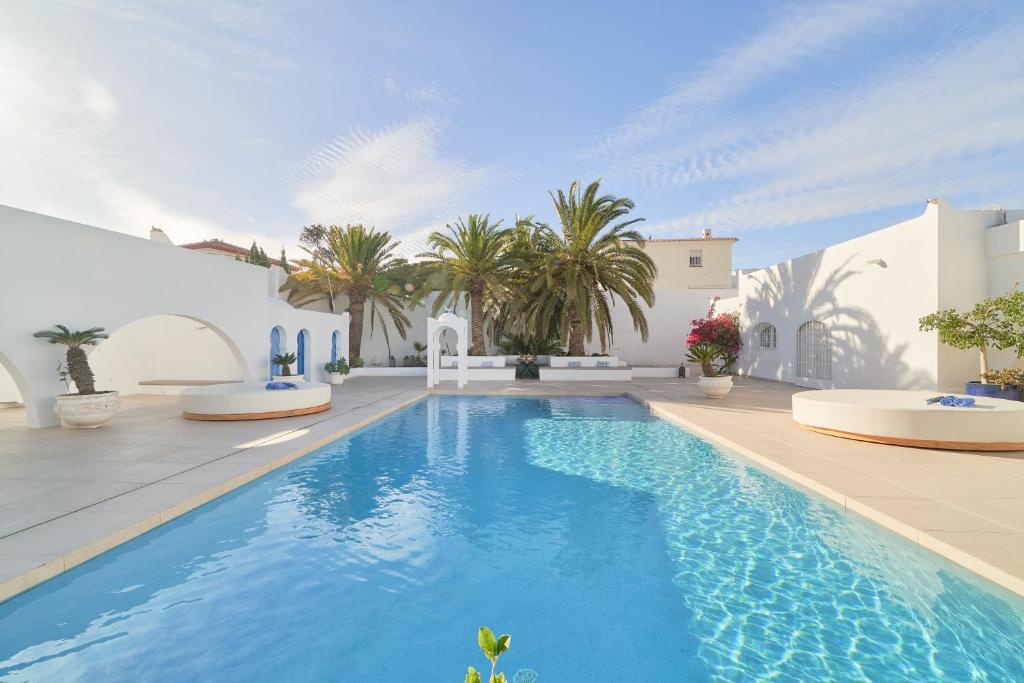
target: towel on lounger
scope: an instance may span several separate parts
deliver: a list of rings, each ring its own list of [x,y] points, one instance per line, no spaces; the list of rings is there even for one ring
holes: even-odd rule
[[[927,399],[926,402],[929,404],[937,403],[946,407],[970,407],[975,405],[975,399],[968,397],[959,397],[951,395],[946,396],[940,396]]]
[[[296,384],[289,382],[276,381],[272,381],[267,383],[265,388],[268,390],[272,390],[293,389],[298,388]]]

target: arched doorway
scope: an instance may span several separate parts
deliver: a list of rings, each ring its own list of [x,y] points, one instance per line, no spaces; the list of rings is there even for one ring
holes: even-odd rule
[[[310,335],[307,329],[303,329],[298,332],[296,348],[297,366],[297,374],[302,376],[309,381],[310,378],[309,366],[312,364],[309,357],[310,347]]]
[[[468,381],[468,343],[469,333],[468,320],[446,312],[438,318],[428,318],[427,323],[428,346],[427,351],[427,387],[436,386],[440,378],[441,340],[448,329],[454,332],[457,339],[457,353],[461,362],[456,362],[457,387],[462,388]]]
[[[247,363],[237,344],[214,325],[193,317],[169,314],[159,314],[138,319],[110,332],[110,337],[99,344],[88,356],[94,374],[97,389],[115,390],[125,394],[178,394],[183,387],[223,382],[245,381],[249,376]]]
[[[799,385],[819,388],[829,385],[831,381],[831,341],[829,332],[825,324],[817,320],[810,320],[802,324],[798,330],[797,339],[796,378]]]

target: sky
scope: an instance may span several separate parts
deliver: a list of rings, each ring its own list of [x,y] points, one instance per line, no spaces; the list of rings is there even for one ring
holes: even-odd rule
[[[929,0],[648,2],[319,1],[181,0],[175,2],[100,0],[4,0],[0,5],[0,203],[141,236],[157,225],[177,244],[215,237],[246,246],[255,239],[272,255],[285,245],[294,258],[298,231],[308,223],[362,223],[390,231],[410,254],[425,248],[425,235],[468,213],[487,213],[510,224],[519,215],[554,221],[549,191],[600,178],[603,191],[634,199],[642,233],[652,237],[695,236],[703,228],[738,237],[733,265],[748,268],[777,262],[919,215],[930,197],[944,197],[960,208],[1024,205],[1024,2],[938,2]]]

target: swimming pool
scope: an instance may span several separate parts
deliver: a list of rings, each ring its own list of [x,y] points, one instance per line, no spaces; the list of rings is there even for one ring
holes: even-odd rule
[[[512,634],[512,647],[500,667],[510,675],[523,667],[540,672],[539,682],[750,680],[780,673],[778,680],[1024,680],[1024,602],[904,540],[792,488],[660,418],[628,399],[431,397],[0,605],[0,675],[6,680],[194,681],[199,680],[461,681],[467,666],[483,664],[474,640],[479,624]]]

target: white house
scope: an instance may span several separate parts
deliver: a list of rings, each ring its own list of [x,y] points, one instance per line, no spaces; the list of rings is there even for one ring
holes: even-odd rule
[[[102,325],[112,335],[89,353],[99,389],[115,389],[126,393],[171,392],[176,387],[204,381],[266,379],[271,371],[271,357],[278,352],[293,351],[301,358],[294,370],[313,380],[322,377],[322,364],[348,349],[348,316],[296,309],[280,299],[277,291],[285,275],[279,267],[269,269],[173,246],[165,239],[148,240],[0,205],[0,239],[13,258],[0,272],[0,322],[0,402],[24,401],[30,427],[57,425],[52,396],[66,391],[55,373],[64,349],[33,337],[32,333],[60,322],[75,330]]]
[[[964,382],[978,378],[977,352],[955,350],[939,343],[935,332],[920,332],[917,319],[926,314],[944,308],[966,309],[985,298],[1007,292],[1024,279],[1024,211],[984,210],[958,210],[941,200],[930,200],[924,213],[917,218],[766,268],[739,275],[737,297],[721,301],[721,308],[739,311],[745,338],[739,368],[742,373],[813,387],[858,388],[920,388],[962,391]],[[992,367],[999,368],[1022,363],[1008,352],[992,354]]]

